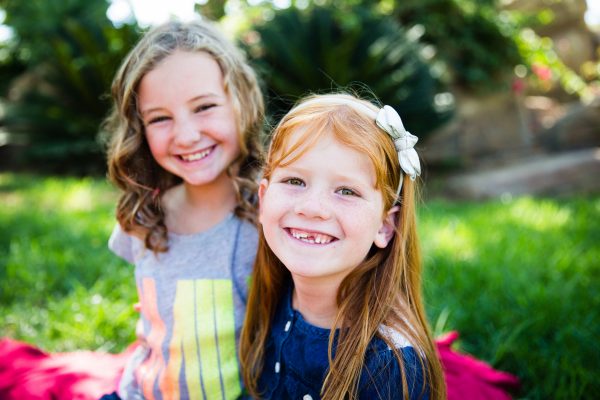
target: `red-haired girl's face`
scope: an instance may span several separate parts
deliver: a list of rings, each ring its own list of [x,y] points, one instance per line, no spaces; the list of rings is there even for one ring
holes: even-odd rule
[[[384,206],[381,192],[377,189],[374,167],[367,156],[339,142],[331,135],[326,135],[292,163],[274,168],[269,180],[263,179],[259,187],[260,207],[260,220],[267,243],[274,253],[290,271],[295,281],[299,279],[312,282],[321,281],[339,284],[346,275],[362,262],[373,244],[379,247],[386,247],[393,231],[393,216],[384,216]]]

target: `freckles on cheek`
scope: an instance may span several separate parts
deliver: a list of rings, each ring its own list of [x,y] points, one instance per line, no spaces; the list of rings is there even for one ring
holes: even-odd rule
[[[380,214],[372,211],[368,212],[363,211],[355,212],[346,212],[350,219],[348,223],[344,227],[352,232],[356,232],[364,234],[371,233],[369,230],[377,230],[380,223]]]
[[[259,221],[263,224],[267,223],[268,221],[273,219],[275,214],[277,214],[277,209],[279,208],[276,202],[271,201],[270,196],[264,196],[260,204],[259,215]]]

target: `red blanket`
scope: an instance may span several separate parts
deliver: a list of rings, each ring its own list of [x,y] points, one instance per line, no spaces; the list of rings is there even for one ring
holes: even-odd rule
[[[82,351],[63,353],[48,354],[30,345],[9,339],[2,339],[0,343],[0,399],[7,400],[56,400],[60,399],[77,400],[99,399],[103,394],[115,391],[126,360],[134,349],[134,344],[121,354],[110,354],[98,352]]]
[[[459,336],[457,332],[451,332],[435,341],[443,367],[449,400],[508,400],[513,397],[509,394],[516,392],[519,387],[519,379],[508,373],[496,370],[487,364],[470,356],[457,352],[451,348],[452,343],[457,340]]]
[[[135,347],[135,343],[121,354],[111,354],[87,351],[48,354],[33,346],[9,339],[2,339],[0,343],[0,400],[55,400],[59,399],[78,400],[95,400],[105,394],[115,391],[126,360]],[[517,390],[519,383],[517,378],[507,373],[495,370],[485,363],[469,356],[458,353],[451,349],[451,345],[458,337],[458,333],[453,332],[436,341],[444,369],[449,400],[506,400],[511,398],[508,392]]]

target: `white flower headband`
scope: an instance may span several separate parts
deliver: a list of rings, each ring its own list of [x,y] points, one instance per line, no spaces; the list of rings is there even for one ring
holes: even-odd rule
[[[414,148],[418,138],[410,133],[406,130],[399,115],[392,107],[385,105],[378,112],[369,107],[364,103],[350,96],[336,95],[324,95],[314,97],[297,106],[296,109],[302,108],[314,102],[341,105],[347,105],[353,108],[359,112],[365,113],[375,120],[376,124],[392,138],[396,149],[401,170],[401,174],[398,189],[397,187],[396,198],[399,196],[403,182],[403,176],[402,171],[408,175],[414,181],[421,172],[419,157]]]
[[[419,157],[414,147],[418,140],[418,138],[407,131],[404,127],[401,119],[399,115],[392,107],[385,105],[378,113],[376,119],[376,124],[387,133],[393,139],[398,155],[399,163],[403,172],[409,175],[410,179],[414,181],[421,172]],[[401,175],[397,195],[400,193],[403,181],[403,177]]]

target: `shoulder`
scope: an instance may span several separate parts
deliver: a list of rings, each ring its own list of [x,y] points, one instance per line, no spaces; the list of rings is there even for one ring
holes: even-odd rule
[[[130,235],[126,233],[119,223],[117,221],[113,227],[108,243],[110,249],[113,250],[115,245],[117,245],[123,242],[125,242],[130,240]]]
[[[240,218],[234,215],[233,217],[236,222],[237,220],[236,228],[237,232],[236,236],[236,240],[237,244],[244,252],[255,253],[258,243],[258,231],[256,226],[252,223],[245,219]]]
[[[257,232],[257,228],[256,224],[252,223],[248,218],[242,217],[239,216],[234,213],[233,214],[233,218],[238,221],[239,221],[243,229],[249,231],[253,232]]]
[[[388,340],[395,348],[400,349],[406,347],[412,347],[412,345],[405,335],[398,330],[392,327],[383,325],[379,327],[379,334],[384,338]]]
[[[113,228],[112,232],[108,241],[108,246],[111,251],[120,257],[131,263],[134,263],[132,248],[133,243],[132,242],[133,236],[125,232],[119,223],[116,223]]]
[[[381,336],[386,338],[387,342],[380,338],[374,340],[365,361],[365,367],[359,383],[359,399],[403,399],[403,382],[406,382],[410,399],[429,399],[424,374],[424,369],[426,361],[421,355],[402,333],[384,326],[380,331]],[[401,358],[402,365],[397,357]],[[393,344],[393,349],[388,343]]]

